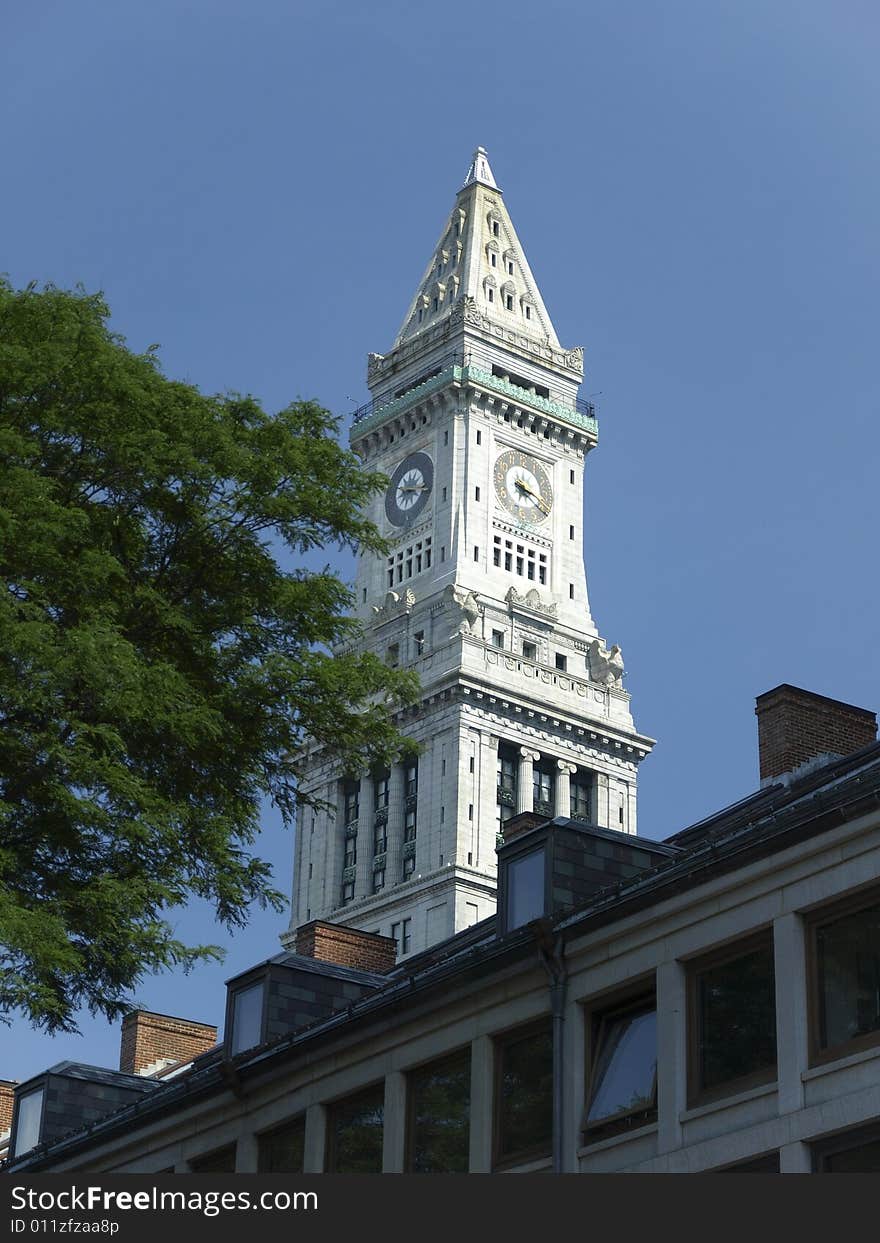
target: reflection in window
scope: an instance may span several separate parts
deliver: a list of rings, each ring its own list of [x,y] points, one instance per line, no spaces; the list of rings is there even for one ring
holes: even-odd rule
[[[872,905],[844,913],[826,922],[817,922],[814,930],[818,1004],[818,1050],[838,1049],[853,1042],[859,1047],[880,1042],[880,902],[875,900]]]
[[[530,1034],[506,1039],[499,1046],[498,1063],[496,1158],[498,1162],[512,1162],[550,1153],[552,1134],[552,1093],[553,1067],[551,1026],[549,1022]]]
[[[544,850],[540,849],[512,860],[508,863],[506,874],[507,886],[506,923],[508,932],[544,915],[545,910],[544,891]]]
[[[467,1173],[469,1163],[469,1123],[471,1058],[469,1049],[458,1056],[420,1069],[410,1077],[411,1125],[409,1171],[417,1173]]]
[[[41,1087],[27,1093],[19,1098],[16,1125],[14,1156],[17,1156],[35,1147],[40,1141],[42,1110],[45,1090]]]
[[[384,1087],[381,1085],[340,1102],[331,1108],[328,1120],[328,1171],[339,1173],[382,1173]]]
[[[618,1122],[624,1125],[638,1125],[656,1118],[656,1079],[657,1057],[656,1010],[652,999],[649,1005],[642,1004],[602,1015],[598,1024],[586,1124],[588,1128]]]
[[[295,1120],[258,1137],[258,1173],[302,1173],[304,1160],[305,1130],[305,1117],[302,1116]]]
[[[263,983],[260,982],[249,987],[238,990],[233,996],[232,1035],[232,1046],[231,1051],[233,1055],[261,1044],[262,1035]]]
[[[732,950],[693,970],[691,978],[691,994],[693,1033],[691,1077],[692,1097],[707,1093],[714,1095],[771,1081],[775,1077],[776,1047],[774,970],[772,939],[768,934],[748,949]]]

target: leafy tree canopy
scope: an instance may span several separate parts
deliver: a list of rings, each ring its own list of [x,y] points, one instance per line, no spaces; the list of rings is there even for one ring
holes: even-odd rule
[[[405,745],[392,716],[417,693],[414,678],[344,646],[355,636],[350,591],[333,572],[279,566],[325,544],[381,549],[379,531],[362,517],[362,506],[383,483],[337,443],[335,419],[314,402],[297,402],[271,416],[251,396],[209,396],[162,375],[153,350],[137,356],[108,327],[109,310],[102,297],[52,288],[16,291],[2,281],[0,295],[0,1015],[18,1010],[47,1030],[76,1030],[72,1014],[81,1004],[112,1019],[131,1004],[131,989],[145,973],[173,965],[190,966],[217,950],[179,943],[166,919],[169,909],[195,896],[209,900],[227,928],[244,925],[250,903],[284,905],[270,883],[270,866],[249,854],[266,796],[291,820],[304,738],[341,756],[352,771],[387,762]]]

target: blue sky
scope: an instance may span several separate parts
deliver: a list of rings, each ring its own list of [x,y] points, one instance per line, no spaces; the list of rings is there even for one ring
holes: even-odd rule
[[[757,784],[754,696],[784,680],[873,709],[880,707],[876,484],[880,444],[880,374],[877,344],[880,170],[877,140],[880,11],[867,0],[568,0],[420,3],[274,0],[29,1],[0,16],[0,95],[4,135],[0,265],[17,285],[33,280],[105,290],[116,328],[136,350],[158,341],[165,371],[209,391],[246,390],[276,408],[301,395],[343,414],[365,399],[365,354],[389,348],[476,144],[484,145],[562,342],[586,347],[585,396],[599,394],[600,446],[587,463],[586,556],[592,611],[608,642],[622,645],[637,726],[659,742],[640,774],[640,832],[657,839],[744,795]],[[284,918],[257,913],[249,929],[230,940],[200,907],[180,914],[180,934],[229,945],[225,965],[144,980],[137,999],[150,1009],[221,1023],[224,978],[274,953]],[[114,1066],[119,1030],[84,1015],[81,1036],[48,1040],[21,1023],[0,1031],[0,1077],[23,1079],[63,1057]],[[260,845],[287,891],[293,842],[269,813]]]

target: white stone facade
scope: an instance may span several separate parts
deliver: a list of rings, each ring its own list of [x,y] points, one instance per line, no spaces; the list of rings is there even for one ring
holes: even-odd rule
[[[404,765],[391,770],[388,791],[375,792],[372,774],[363,777],[357,802],[356,860],[346,833],[346,788],[333,761],[316,755],[306,783],[337,811],[305,813],[297,832],[290,934],[309,919],[324,918],[396,937],[406,919],[407,953],[418,952],[494,911],[498,818],[532,807],[535,790],[543,811],[587,817],[595,824],[636,833],[636,766],[654,744],[634,728],[619,649],[606,647],[591,616],[583,556],[583,481],[585,456],[598,440],[595,416],[576,396],[583,376],[582,351],[562,349],[485,156],[478,150],[390,354],[369,357],[370,407],[357,415],[350,440],[367,467],[392,477],[388,494],[375,497],[368,515],[391,541],[389,556],[366,554],[359,561],[355,592],[366,645],[389,662],[417,670],[423,687],[420,708],[400,723],[424,748],[418,762],[415,828],[407,827]],[[385,839],[375,834],[376,796],[388,802]]]

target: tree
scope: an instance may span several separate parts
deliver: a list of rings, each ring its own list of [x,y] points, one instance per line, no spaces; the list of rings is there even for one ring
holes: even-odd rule
[[[362,516],[362,505],[384,483],[337,443],[335,419],[314,402],[298,402],[271,416],[251,396],[209,396],[161,374],[154,349],[136,356],[108,328],[109,309],[100,296],[48,288],[16,291],[3,281],[0,285],[0,833],[0,1015],[17,1009],[46,1030],[75,1030],[73,1012],[81,1004],[112,1019],[131,1004],[131,988],[148,972],[217,955],[211,946],[186,946],[174,938],[166,912],[194,896],[209,899],[226,927],[243,926],[251,903],[283,905],[270,883],[268,865],[249,854],[266,796],[291,821],[304,739],[338,754],[352,771],[390,762],[405,744],[392,715],[416,694],[415,678],[345,646],[355,637],[350,591],[330,569],[308,572],[300,554],[332,544],[381,550],[379,531]],[[291,554],[301,562],[291,571],[278,563]]]

